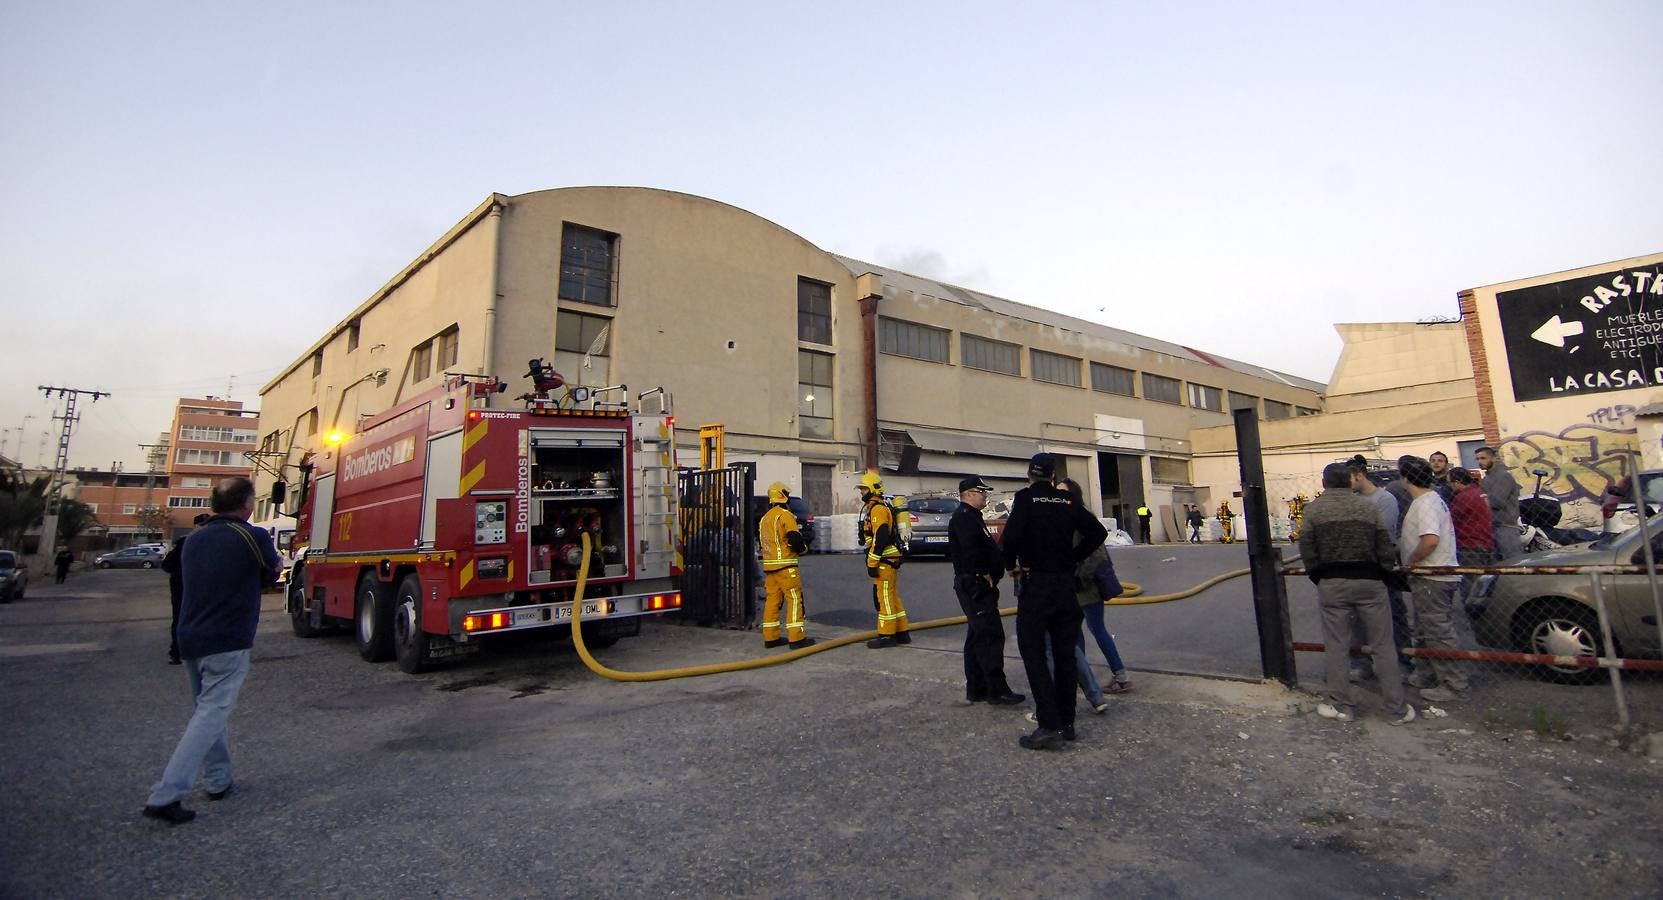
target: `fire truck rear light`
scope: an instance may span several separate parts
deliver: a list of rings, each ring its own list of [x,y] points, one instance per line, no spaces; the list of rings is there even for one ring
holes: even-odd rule
[[[480,617],[470,615],[463,618],[463,628],[464,632],[472,632],[478,630],[481,626],[481,622]]]
[[[473,421],[477,421],[481,416],[480,412],[476,410],[470,410],[467,415],[468,420]]]
[[[681,594],[661,594],[652,596],[644,602],[645,611],[659,611],[670,609],[679,608],[681,604]]]
[[[490,628],[495,629],[506,627],[507,622],[507,617],[504,613],[496,612],[490,614]]]

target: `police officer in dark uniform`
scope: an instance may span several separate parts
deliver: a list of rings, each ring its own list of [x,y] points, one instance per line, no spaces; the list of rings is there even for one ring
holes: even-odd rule
[[[997,583],[1004,573],[999,547],[988,533],[981,512],[991,488],[979,477],[969,477],[959,483],[960,504],[950,519],[948,527],[948,555],[954,567],[954,592],[968,622],[963,651],[967,698],[971,703],[986,702],[996,705],[1015,705],[1024,702],[1025,696],[1011,691],[1003,669],[1003,650],[1005,638],[1000,615]]]
[[[1082,505],[1074,503],[1069,493],[1054,486],[1055,460],[1049,453],[1034,455],[1028,469],[1030,486],[1016,493],[1000,545],[1006,567],[1016,581],[1018,646],[1035,700],[1038,727],[1018,742],[1027,749],[1051,749],[1074,737],[1074,699],[1076,684],[1075,646],[1083,617],[1076,598],[1075,572],[1078,564],[1103,543],[1107,535],[1104,526]]]

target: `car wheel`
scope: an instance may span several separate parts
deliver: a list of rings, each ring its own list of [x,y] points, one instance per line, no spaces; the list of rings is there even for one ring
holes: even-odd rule
[[[355,613],[357,645],[361,658],[369,662],[383,662],[393,657],[393,647],[391,630],[392,612],[392,598],[389,586],[382,583],[373,574],[367,572],[361,578],[358,585]]]
[[[400,582],[393,608],[392,619],[392,638],[398,666],[403,672],[416,675],[430,667],[429,653],[430,637],[422,628],[421,619],[422,589],[420,580],[415,574],[408,575]]]
[[[1568,598],[1544,598],[1533,603],[1515,617],[1514,631],[1516,643],[1524,652],[1562,656],[1602,656],[1604,651],[1596,613],[1584,605]],[[1602,669],[1563,665],[1538,666],[1536,671],[1543,679],[1564,684],[1590,684],[1601,678]]]
[[[106,570],[112,568],[111,563],[104,561],[98,561],[96,564],[98,568]]]
[[[146,569],[153,569],[156,565],[152,562],[147,560],[141,563],[141,568]]]

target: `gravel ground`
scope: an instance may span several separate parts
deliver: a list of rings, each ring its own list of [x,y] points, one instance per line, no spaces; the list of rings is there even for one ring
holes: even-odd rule
[[[1016,895],[1656,897],[1663,888],[1661,763],[1586,734],[1565,742],[1456,717],[1389,728],[1377,708],[1344,725],[1310,716],[1311,698],[1276,686],[1143,673],[1103,718],[1081,711],[1080,740],[1059,753],[1020,750],[1021,712],[963,704],[958,656],[930,648],[838,649],[786,667],[666,683],[616,684],[590,675],[563,640],[515,640],[467,663],[417,677],[359,662],[347,638],[294,639],[271,598],[232,733],[239,791],[223,803],[192,798],[198,821],[172,829],[136,814],[188,714],[182,670],[164,665],[166,588],[155,574],[106,572],[32,590],[28,601],[0,608],[0,675],[6,682],[0,750],[9,789],[0,794],[0,893],[7,897],[204,896],[1012,896]],[[612,667],[646,670],[760,653],[756,635],[658,625],[600,655]],[[1021,690],[1018,661],[1006,665]]]

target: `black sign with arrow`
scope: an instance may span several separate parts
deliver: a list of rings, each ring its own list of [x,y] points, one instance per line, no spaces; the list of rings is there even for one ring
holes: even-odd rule
[[[1497,301],[1515,399],[1519,401],[1663,386],[1663,262],[1649,266],[1615,269],[1601,274],[1499,293]]]

